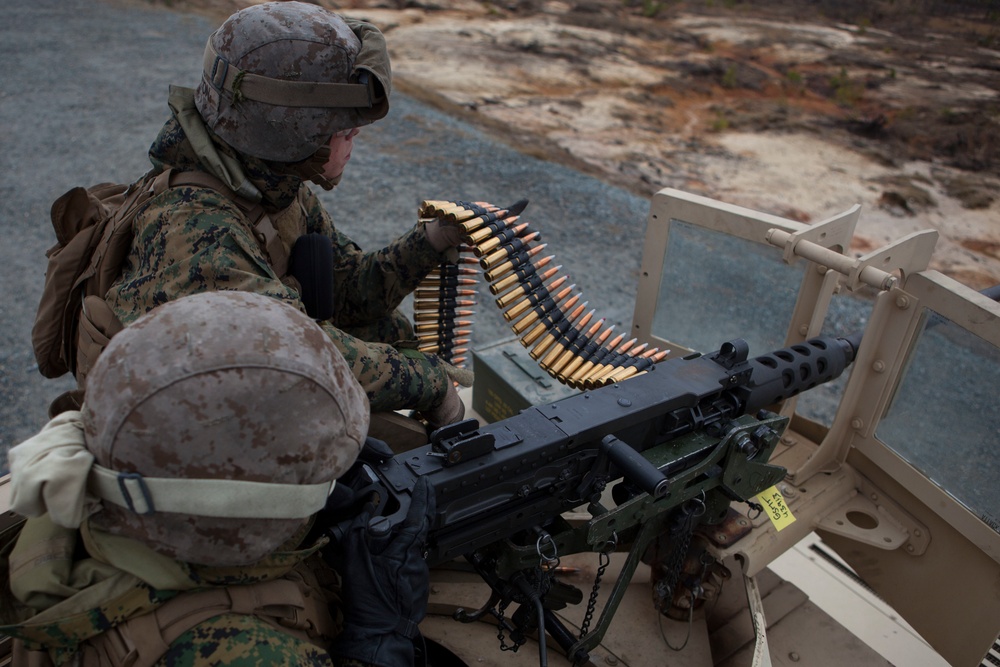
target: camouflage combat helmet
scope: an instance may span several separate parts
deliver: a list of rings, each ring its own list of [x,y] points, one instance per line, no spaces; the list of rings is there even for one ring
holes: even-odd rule
[[[372,25],[363,24],[364,44],[341,17],[316,5],[300,2],[272,2],[244,8],[231,16],[209,38],[205,52],[203,76],[195,96],[196,107],[207,125],[221,138],[242,153],[266,160],[289,163],[305,160],[326,143],[335,132],[367,124],[385,116],[388,110],[389,64],[382,35]]]
[[[85,441],[99,472],[97,494],[105,500],[90,522],[111,533],[135,539],[172,558],[204,565],[243,565],[256,562],[293,536],[324,503],[334,481],[354,463],[366,435],[370,413],[367,398],[332,341],[312,319],[275,298],[228,290],[190,296],[161,305],[116,335],[97,361],[89,378],[83,416]]]

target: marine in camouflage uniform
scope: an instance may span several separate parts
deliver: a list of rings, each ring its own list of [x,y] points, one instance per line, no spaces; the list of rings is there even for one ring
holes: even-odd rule
[[[397,309],[398,305],[445,256],[432,245],[424,225],[417,225],[381,251],[364,252],[338,229],[304,180],[312,180],[329,189],[335,184],[321,174],[326,140],[332,133],[372,122],[387,111],[389,78],[387,57],[377,29],[367,24],[352,21],[348,26],[365,39],[361,43],[349,28],[334,29],[331,49],[343,51],[342,63],[320,51],[323,62],[306,70],[303,54],[270,34],[283,29],[310,32],[309,22],[318,23],[325,10],[296,3],[271,3],[254,20],[263,19],[263,29],[236,14],[210,38],[204,78],[197,91],[172,86],[169,102],[173,114],[149,149],[154,170],[206,171],[239,194],[261,204],[277,230],[285,256],[302,234],[319,233],[332,240],[334,255],[334,314],[321,325],[337,346],[368,395],[373,412],[406,409],[433,411],[454,393],[452,377],[469,384],[468,372],[453,368],[434,355],[417,352],[412,326]],[[211,187],[183,186],[171,188],[145,206],[134,222],[134,241],[121,276],[104,298],[124,325],[159,305],[182,296],[215,290],[239,290],[272,296],[304,310],[297,283],[279,270],[256,237],[246,214],[230,199]],[[224,65],[279,78],[301,73],[303,80],[351,80],[366,63],[372,63],[369,87],[385,91],[383,97],[369,109],[281,107],[245,99],[212,74],[226,57],[233,61]],[[276,28],[289,12],[298,12],[291,28]],[[285,16],[269,8],[282,4]],[[292,36],[306,43],[310,34]],[[366,53],[376,53],[374,60],[365,61]]]
[[[368,515],[360,514],[340,546],[343,554],[365,557],[337,560],[343,580],[319,551],[332,549],[328,538],[314,529],[315,512],[325,506],[334,481],[356,461],[368,424],[367,398],[327,335],[308,316],[268,296],[232,291],[206,293],[176,300],[142,317],[115,337],[94,366],[83,412],[63,412],[34,437],[11,450],[11,509],[31,518],[0,535],[0,561],[5,585],[0,593],[0,632],[15,638],[15,662],[24,665],[325,665],[394,667],[412,662],[412,639],[390,628],[421,621],[426,605],[426,566],[411,580],[376,569],[384,555],[350,539],[354,524],[367,525]],[[424,564],[419,548],[434,508],[425,488],[410,519],[419,528],[391,537],[418,566]],[[385,600],[399,599],[398,606],[367,603],[361,616],[349,606],[357,588],[379,591]],[[393,559],[388,568],[414,571]],[[363,622],[374,606],[378,621]]]
[[[79,657],[83,665],[96,664],[102,651],[122,660],[128,651],[115,652],[115,645],[123,645],[119,631],[128,622],[144,618],[188,592],[246,586],[281,579],[300,571],[308,561],[315,566],[318,550],[326,545],[325,539],[302,549],[279,550],[251,566],[222,568],[198,566],[162,557],[136,540],[111,536],[85,524],[80,532],[56,526],[44,517],[33,518],[0,537],[4,550],[0,558],[10,565],[9,580],[17,583],[18,600],[11,596],[0,614],[0,633],[22,640],[15,652],[16,664],[30,665],[44,653],[55,665],[69,664]],[[154,664],[178,667],[211,664],[304,665],[366,665],[351,659],[334,661],[327,650],[314,641],[295,636],[254,614],[220,612],[186,630],[173,640]],[[18,553],[16,545],[35,545],[52,539],[69,546],[55,567],[40,573],[30,554]],[[95,556],[72,560],[72,551],[77,541]],[[325,593],[335,612],[340,603],[334,588]],[[128,639],[143,626],[135,626]]]
[[[373,412],[406,408],[425,410],[435,407],[445,392],[449,377],[439,357],[416,352],[412,327],[395,308],[443,258],[430,245],[422,228],[418,225],[381,251],[365,253],[336,227],[313,192],[298,176],[279,174],[263,160],[239,155],[219,140],[210,147],[239,159],[248,180],[258,189],[287,251],[301,234],[318,232],[333,239],[335,267],[334,317],[322,324],[367,392]],[[240,290],[273,296],[304,310],[298,291],[280,280],[257,240],[245,215],[227,197],[212,189],[185,186],[172,188],[150,202],[134,222],[135,239],[121,276],[105,297],[119,319],[126,325],[158,305],[186,295],[215,290]],[[174,88],[170,99],[177,109],[151,147],[150,157],[156,167],[196,171],[201,163],[175,114],[187,111],[193,123],[193,90]]]

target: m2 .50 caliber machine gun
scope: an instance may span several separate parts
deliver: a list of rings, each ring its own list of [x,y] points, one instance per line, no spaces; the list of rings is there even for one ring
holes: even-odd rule
[[[546,664],[546,632],[574,664],[583,664],[604,635],[634,571],[653,541],[666,534],[676,543],[673,570],[663,585],[668,605],[692,532],[698,525],[721,522],[733,501],[746,503],[784,478],[786,469],[767,463],[789,420],[765,409],[805,390],[837,378],[855,358],[861,334],[846,338],[821,337],[748,360],[748,344],[739,339],[723,344],[718,352],[662,362],[646,373],[612,385],[525,410],[505,420],[483,426],[471,419],[435,431],[430,445],[393,456],[370,447],[337,487],[354,498],[338,501],[340,507],[374,502],[371,530],[386,531],[405,520],[413,487],[421,477],[430,481],[437,504],[426,546],[426,559],[432,567],[463,556],[493,591],[489,600],[476,612],[457,611],[456,620],[470,622],[492,613],[500,628],[501,649],[514,650],[536,632],[541,664]],[[594,627],[589,627],[595,600],[591,599],[581,632],[573,634],[553,612],[583,599],[580,590],[554,580],[553,574],[560,555],[628,549],[625,564]],[[585,504],[592,518],[573,526],[561,514]],[[335,539],[343,526],[332,514],[328,529]],[[611,485],[612,508],[604,492]]]

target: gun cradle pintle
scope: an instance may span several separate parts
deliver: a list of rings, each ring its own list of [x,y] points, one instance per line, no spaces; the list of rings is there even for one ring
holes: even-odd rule
[[[669,529],[669,520],[689,501],[703,503],[702,523],[716,523],[724,517],[731,501],[746,501],[784,478],[785,469],[766,463],[789,420],[763,409],[840,375],[854,359],[861,336],[849,338],[820,337],[749,360],[747,345],[742,339],[725,343],[716,354],[664,361],[651,372],[546,405],[533,407],[505,420],[480,427],[473,419],[437,430],[428,446],[394,456],[370,457],[340,480],[360,496],[377,498],[376,514],[383,530],[404,521],[415,482],[423,476],[432,483],[437,511],[426,544],[426,559],[431,566],[465,555],[494,591],[494,598],[526,604],[531,610],[535,602],[513,592],[508,579],[538,567],[544,541],[560,554],[601,551],[610,542],[632,545],[623,571],[595,629],[571,646],[559,641],[568,656],[583,656],[600,641],[635,566],[651,541]],[[588,503],[592,520],[572,528],[560,514]],[[612,494],[617,505],[609,510],[599,503],[607,484],[621,480]],[[557,641],[562,631],[548,628]],[[539,627],[551,622],[547,615]]]

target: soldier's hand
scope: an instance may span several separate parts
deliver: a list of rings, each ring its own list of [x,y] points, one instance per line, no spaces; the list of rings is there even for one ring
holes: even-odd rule
[[[450,248],[453,248],[463,244],[466,237],[464,229],[455,223],[450,223],[436,218],[424,225],[428,239],[434,249],[438,252],[442,252]]]
[[[397,532],[381,529],[386,526],[377,519],[371,523],[371,510],[367,508],[352,523],[341,544],[336,566],[343,580],[345,626],[329,652],[333,655],[380,667],[398,667],[413,664],[414,656],[413,639],[418,636],[418,625],[426,613],[429,583],[429,572],[423,554],[426,537],[435,511],[435,499],[429,482],[422,477],[415,485],[407,518]]]
[[[423,412],[422,415],[427,422],[432,431],[447,425],[459,421],[464,417],[465,411],[465,407],[453,383],[448,382],[446,393],[440,405],[428,411]]]
[[[463,387],[473,387],[474,375],[472,371],[468,369],[459,367],[442,360],[441,365],[449,378],[454,382]]]

